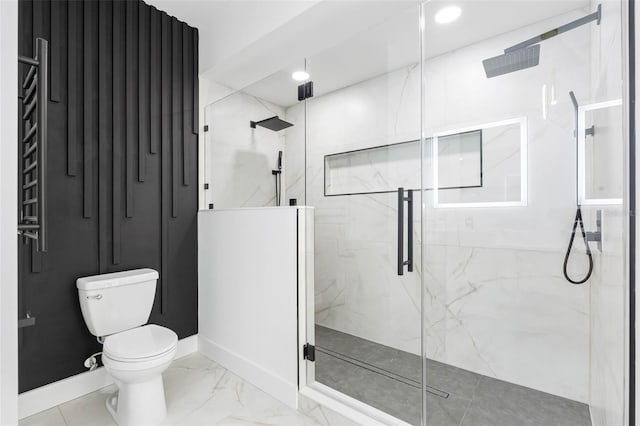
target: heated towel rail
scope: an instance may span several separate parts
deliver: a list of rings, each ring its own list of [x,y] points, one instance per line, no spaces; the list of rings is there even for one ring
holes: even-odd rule
[[[20,118],[21,136],[19,154],[20,167],[19,172],[20,176],[19,191],[20,213],[18,228],[19,234],[36,242],[38,251],[47,252],[46,199],[47,145],[48,41],[37,37],[35,58],[19,56],[18,62],[30,66],[22,83],[20,99],[22,104]]]

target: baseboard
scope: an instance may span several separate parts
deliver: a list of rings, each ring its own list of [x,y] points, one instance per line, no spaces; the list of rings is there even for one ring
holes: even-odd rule
[[[19,420],[64,403],[113,384],[113,380],[102,366],[93,371],[83,373],[46,385],[23,393],[18,396],[18,410]],[[198,339],[196,335],[179,340],[178,343],[176,359],[198,351]]]
[[[198,336],[197,334],[179,340],[177,348],[176,358],[180,358],[194,353],[198,352]]]
[[[246,380],[292,408],[297,409],[298,395],[297,385],[289,383],[278,376],[249,360],[221,346],[202,336],[198,336],[198,351],[203,355],[218,363],[235,374]]]

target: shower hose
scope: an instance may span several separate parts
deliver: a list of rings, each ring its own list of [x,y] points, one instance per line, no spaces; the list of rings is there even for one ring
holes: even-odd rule
[[[563,269],[565,279],[573,284],[579,285],[585,283],[590,277],[593,271],[593,259],[590,247],[587,241],[587,238],[585,230],[580,206],[578,206],[569,243],[565,257]],[[569,260],[575,237],[578,225],[579,225],[583,240],[585,244],[586,253],[589,263],[589,268],[587,273],[583,279],[579,280],[574,280],[569,277],[567,269]]]

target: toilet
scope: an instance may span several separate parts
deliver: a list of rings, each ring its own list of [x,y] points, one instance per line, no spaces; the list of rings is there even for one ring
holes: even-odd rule
[[[178,337],[175,332],[167,328],[152,324],[147,324],[155,297],[158,272],[152,269],[138,269],[127,271],[79,278],[76,283],[83,317],[90,332],[103,343],[102,361],[106,370],[113,378],[118,388],[117,392],[107,398],[106,405],[117,424],[124,426],[158,426],[166,416],[166,407],[162,374],[168,367],[176,355]]]

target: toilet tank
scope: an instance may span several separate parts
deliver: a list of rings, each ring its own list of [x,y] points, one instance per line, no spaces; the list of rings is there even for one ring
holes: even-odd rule
[[[89,331],[96,336],[106,336],[146,324],[151,312],[154,300],[157,280],[159,276],[158,272],[152,269],[139,269],[79,278],[76,282],[82,314]]]

